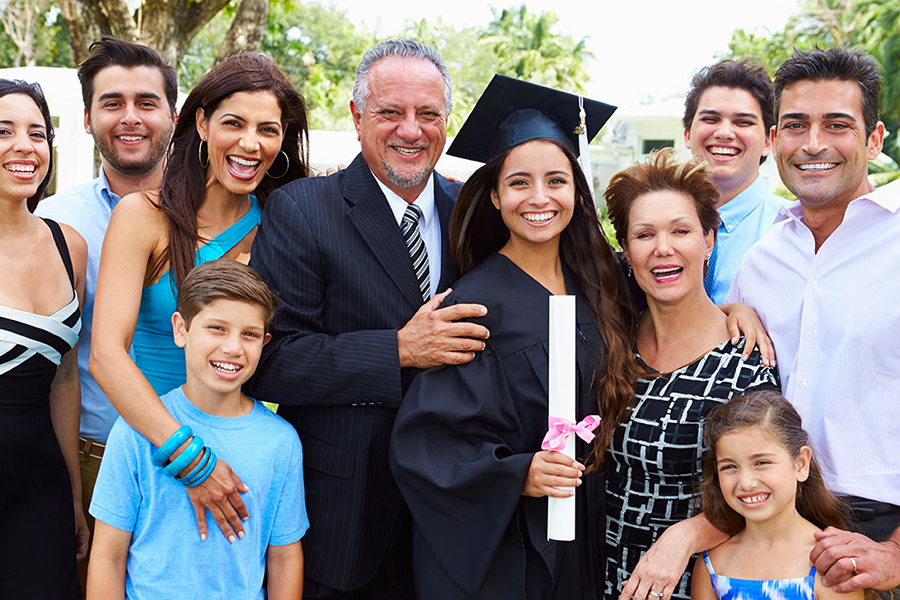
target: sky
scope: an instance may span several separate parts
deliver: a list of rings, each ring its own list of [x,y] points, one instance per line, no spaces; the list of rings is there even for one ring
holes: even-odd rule
[[[531,12],[552,10],[560,18],[553,33],[569,34],[577,39],[588,37],[587,44],[596,57],[589,66],[591,81],[586,87],[587,96],[625,108],[645,103],[651,98],[659,100],[685,93],[693,72],[715,61],[717,53],[725,52],[734,29],[777,31],[783,27],[790,15],[798,11],[797,0],[756,0],[750,9],[750,3],[717,0],[516,0],[485,2],[477,0],[452,0],[440,3],[403,0],[380,2],[369,0],[331,0],[336,7],[346,10],[348,18],[380,36],[393,34],[401,30],[406,19],[439,18],[446,23],[462,27],[487,24],[492,18],[490,6],[502,8],[526,4]]]

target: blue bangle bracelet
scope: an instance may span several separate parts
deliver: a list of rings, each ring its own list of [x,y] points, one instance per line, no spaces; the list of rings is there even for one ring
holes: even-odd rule
[[[192,463],[200,453],[204,446],[203,440],[198,436],[194,436],[192,441],[188,447],[173,461],[169,465],[163,468],[166,474],[174,478]]]
[[[183,484],[198,476],[205,468],[209,461],[211,454],[211,449],[205,447],[206,453],[192,470],[185,476],[179,479],[176,477],[177,480]]]
[[[201,473],[197,477],[192,480],[183,482],[185,486],[192,488],[198,486],[208,479],[216,467],[217,461],[217,457],[215,453],[211,448],[207,448],[209,455],[209,459]]]
[[[206,454],[198,469],[196,469],[188,476],[181,479],[178,481],[188,488],[193,487],[198,484],[205,474],[211,463],[213,456],[210,448],[206,447]]]
[[[181,426],[161,447],[154,451],[152,457],[152,461],[155,466],[162,466],[181,445],[194,434],[189,426]]]

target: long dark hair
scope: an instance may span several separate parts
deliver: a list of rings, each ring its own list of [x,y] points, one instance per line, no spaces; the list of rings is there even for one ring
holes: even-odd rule
[[[716,528],[732,536],[745,527],[745,519],[729,506],[722,495],[718,477],[716,442],[724,435],[746,427],[757,426],[762,428],[787,450],[792,459],[796,459],[804,446],[811,448],[807,432],[803,429],[801,418],[794,407],[779,393],[768,390],[747,393],[717,407],[709,413],[705,422],[703,439],[706,452],[703,460],[702,501],[702,511]],[[808,479],[798,483],[796,498],[796,509],[801,516],[821,529],[830,526],[845,528],[845,521],[841,503],[827,487],[813,451],[810,461]]]
[[[602,235],[597,211],[586,178],[570,148],[558,140],[546,139],[561,148],[572,166],[576,199],[572,219],[560,236],[560,254],[573,273],[580,289],[584,293],[595,316],[598,328],[607,348],[606,364],[593,376],[598,407],[602,407],[607,396],[627,403],[633,394],[633,385],[639,371],[632,352],[632,312],[626,289],[616,257]],[[450,255],[456,277],[464,275],[503,247],[509,238],[509,232],[498,211],[491,202],[491,192],[497,190],[501,169],[511,149],[490,160],[470,177],[460,191],[450,222]],[[598,455],[595,445],[591,467],[596,467]]]
[[[49,108],[41,87],[36,83],[30,83],[16,79],[12,80],[0,79],[0,97],[12,94],[24,94],[33,100],[41,113],[44,122],[49,153],[48,168],[45,176],[38,186],[36,191],[26,202],[29,212],[33,213],[39,202],[43,197],[50,182],[53,170],[53,145],[54,133]]]
[[[196,127],[195,113],[201,108],[207,116],[212,114],[223,100],[238,92],[272,91],[281,107],[284,134],[281,149],[287,156],[289,164],[284,176],[277,179],[265,175],[254,193],[262,204],[274,189],[295,179],[308,176],[308,125],[305,101],[271,60],[260,54],[242,53],[230,57],[210,70],[198,83],[185,101],[170,144],[168,160],[162,182],[159,205],[166,215],[169,226],[167,247],[165,258],[173,275],[176,288],[180,286],[188,272],[194,267],[195,253],[199,240],[196,214],[205,197],[206,187],[206,171],[199,161],[200,137]],[[277,167],[281,172],[281,159],[276,157]]]

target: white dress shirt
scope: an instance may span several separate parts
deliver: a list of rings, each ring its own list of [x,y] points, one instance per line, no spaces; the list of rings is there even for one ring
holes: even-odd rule
[[[727,302],[743,302],[756,310],[775,345],[784,394],[796,407],[822,461],[831,490],[900,506],[900,277],[897,273],[900,264],[900,180],[850,202],[842,222],[816,253],[812,231],[804,224],[800,203],[781,209],[774,228],[748,251],[730,289]]]
[[[427,185],[413,203],[422,210],[422,216],[419,221],[419,231],[427,249],[430,280],[430,293],[432,297],[438,293],[441,271],[441,231],[440,220],[436,211],[434,195],[434,174],[428,177]],[[384,194],[395,217],[399,228],[404,214],[409,204],[376,177],[376,181]]]

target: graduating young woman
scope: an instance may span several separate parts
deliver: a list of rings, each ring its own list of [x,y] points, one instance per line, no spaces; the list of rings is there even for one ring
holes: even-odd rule
[[[548,300],[551,295],[576,295],[577,418],[597,412],[597,393],[631,396],[631,386],[624,374],[633,370],[626,305],[616,258],[602,236],[589,186],[576,158],[577,137],[572,132],[579,123],[579,97],[497,75],[477,105],[448,153],[486,162],[461,189],[450,225],[451,260],[459,280],[443,305],[474,302],[487,306],[487,315],[475,320],[491,331],[484,350],[466,365],[437,367],[418,375],[399,409],[392,438],[391,466],[414,520],[414,572],[417,598],[597,598],[602,590],[595,576],[601,561],[593,551],[601,542],[604,515],[588,509],[587,495],[602,493],[603,484],[598,473],[584,473],[584,465],[558,452],[540,450],[548,425]],[[563,497],[577,495],[576,542],[556,542],[547,540],[547,496]],[[615,108],[584,99],[589,136],[594,136]],[[597,371],[606,369],[622,376],[607,379],[607,389],[593,389]],[[575,452],[586,457],[591,449],[579,439]],[[603,506],[593,498],[591,506]]]

